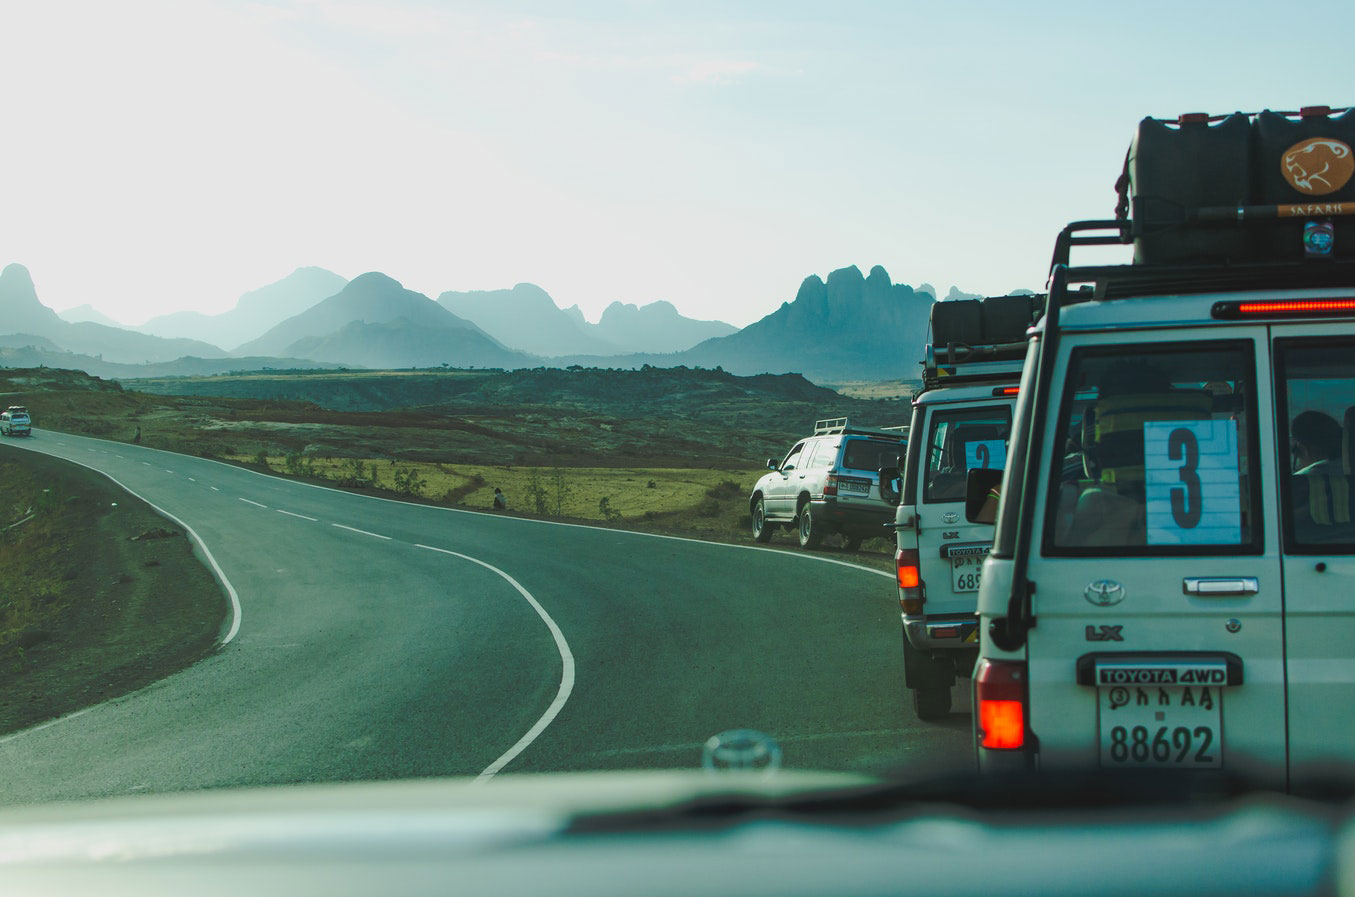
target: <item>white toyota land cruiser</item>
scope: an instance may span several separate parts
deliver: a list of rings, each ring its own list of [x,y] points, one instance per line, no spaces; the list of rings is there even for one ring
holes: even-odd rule
[[[900,491],[889,488],[899,475],[897,469],[881,471],[885,500],[898,506],[895,518],[897,580],[902,616],[905,683],[918,719],[939,719],[951,711],[951,691],[958,677],[968,680],[978,653],[976,602],[982,563],[992,544],[992,526],[967,521],[964,514],[967,471],[976,468],[1003,469],[1017,387],[1026,350],[1026,333],[1043,299],[1027,295],[939,302],[931,307],[931,339],[924,361],[923,390],[914,397],[908,449]]]
[[[981,656],[974,673],[976,748],[980,767],[1224,769],[1261,782],[1294,786],[1355,757],[1355,527],[1352,517],[1352,461],[1355,453],[1355,234],[1351,118],[1320,110],[1142,122],[1121,181],[1122,205],[1116,220],[1070,224],[1057,241],[1045,316],[1032,332],[998,509],[995,540],[979,593]],[[1074,246],[1134,242],[1134,265],[1069,267]],[[974,470],[967,485],[967,516],[980,521],[993,474]],[[1094,288],[1089,300],[1070,291],[1083,283]]]
[[[757,481],[749,498],[752,537],[759,542],[769,542],[778,526],[794,527],[801,548],[816,549],[828,533],[841,533],[849,550],[855,550],[864,538],[883,535],[894,510],[882,500],[879,489],[879,469],[897,464],[906,447],[908,427],[868,428],[851,425],[846,417],[816,421],[814,435],[795,444],[782,461],[767,459],[768,472]]]

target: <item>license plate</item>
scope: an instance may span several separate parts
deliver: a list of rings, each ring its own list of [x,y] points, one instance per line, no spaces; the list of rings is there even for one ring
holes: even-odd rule
[[[1192,769],[1221,767],[1223,758],[1221,715],[1223,689],[1215,685],[1181,686],[1145,685],[1125,685],[1098,687],[1100,766],[1114,768],[1145,767]]]
[[[953,588],[953,592],[977,592],[979,588],[982,563],[986,555],[967,555],[951,557]]]
[[[839,480],[839,492],[847,492],[864,495],[869,494],[870,484],[865,482],[856,482],[843,480]]]

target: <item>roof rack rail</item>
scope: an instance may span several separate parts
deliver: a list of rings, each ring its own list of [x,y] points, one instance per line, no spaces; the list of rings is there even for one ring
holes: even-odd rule
[[[906,437],[909,427],[905,425],[889,427],[865,427],[852,425],[847,417],[840,417],[815,421],[813,436],[849,434],[883,436],[892,439]]]

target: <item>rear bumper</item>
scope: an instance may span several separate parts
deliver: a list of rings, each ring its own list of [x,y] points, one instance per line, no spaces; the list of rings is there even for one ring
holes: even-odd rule
[[[838,501],[836,497],[830,496],[810,501],[816,517],[828,527],[838,531],[849,532],[869,537],[892,537],[892,531],[886,528],[894,523],[895,509],[882,503],[878,506],[849,504]]]
[[[973,612],[960,614],[930,615],[903,615],[902,619],[905,636],[913,647],[921,651],[970,651],[976,654],[979,648],[978,635],[978,618]]]

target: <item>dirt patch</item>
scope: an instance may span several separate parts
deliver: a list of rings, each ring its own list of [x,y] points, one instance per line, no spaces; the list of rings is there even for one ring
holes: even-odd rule
[[[180,529],[100,475],[62,460],[0,446],[0,674],[6,686],[0,690],[0,732],[14,731],[135,690],[187,666],[211,652],[226,615],[227,602],[218,584],[196,557]],[[32,518],[18,527],[7,527],[30,514]]]

